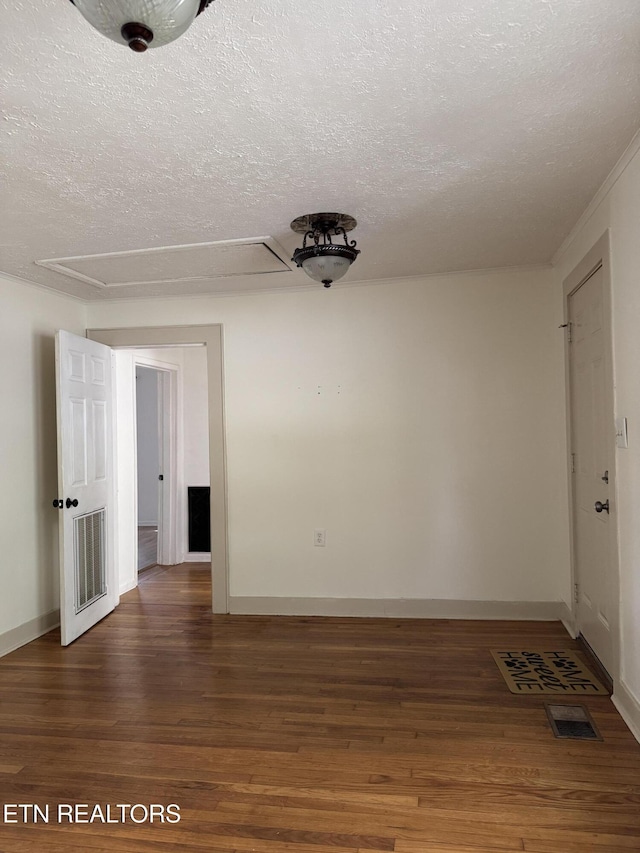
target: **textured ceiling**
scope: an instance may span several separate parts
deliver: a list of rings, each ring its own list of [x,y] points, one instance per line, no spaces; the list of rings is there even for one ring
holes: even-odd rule
[[[198,291],[195,284],[138,284],[130,288],[98,288],[34,264],[36,260],[270,235],[290,253],[299,241],[287,226],[295,216],[320,210],[341,210],[359,219],[354,236],[363,252],[344,281],[548,262],[634,135],[640,116],[640,5],[637,0],[349,0],[326,4],[301,0],[216,0],[179,41],[138,55],[96,34],[68,0],[0,0],[4,93],[0,270],[88,299]],[[259,276],[229,277],[227,291],[313,284],[298,270]]]

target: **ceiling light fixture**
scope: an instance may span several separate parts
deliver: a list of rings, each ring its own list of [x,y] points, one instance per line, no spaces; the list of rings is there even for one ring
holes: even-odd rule
[[[292,221],[290,226],[293,231],[304,235],[303,246],[295,250],[292,259],[310,277],[316,281],[322,282],[326,288],[345,274],[360,252],[356,247],[356,240],[348,242],[346,233],[356,227],[357,221],[349,215],[337,213],[317,213],[301,216]],[[332,236],[343,236],[345,245],[332,243]],[[308,239],[312,244],[307,245]]]
[[[90,24],[101,33],[116,42],[127,45],[136,52],[146,51],[148,47],[159,47],[176,39],[187,30],[195,18],[210,4],[213,0],[70,0]]]

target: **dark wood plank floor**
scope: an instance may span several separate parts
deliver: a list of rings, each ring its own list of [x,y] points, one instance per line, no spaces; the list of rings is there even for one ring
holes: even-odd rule
[[[179,804],[180,823],[0,824],[1,853],[166,853],[194,851],[213,853],[464,853],[627,853],[640,850],[640,749],[606,696],[586,700],[605,742],[558,741],[552,737],[540,698],[511,696],[490,657],[490,647],[575,647],[560,624],[211,616],[208,565],[192,564],[148,571],[115,612],[69,648],[61,649],[56,631],[0,660],[0,801],[18,804]]]

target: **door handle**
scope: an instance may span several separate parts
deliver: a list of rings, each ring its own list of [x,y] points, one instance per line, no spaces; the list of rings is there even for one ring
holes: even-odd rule
[[[604,503],[597,501],[595,503],[595,511],[599,513],[606,511],[609,515],[609,499]]]
[[[63,507],[63,500],[61,499],[54,499],[53,502],[53,507],[56,508],[62,509]]]
[[[76,499],[72,500],[68,497],[66,500],[66,507],[68,508],[73,507],[77,507],[78,505],[78,500]]]

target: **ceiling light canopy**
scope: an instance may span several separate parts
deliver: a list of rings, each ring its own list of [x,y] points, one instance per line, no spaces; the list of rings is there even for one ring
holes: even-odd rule
[[[324,284],[325,288],[330,287],[333,282],[343,277],[360,252],[356,247],[356,241],[347,241],[346,232],[351,231],[357,224],[356,220],[349,215],[338,213],[318,213],[301,216],[292,221],[290,226],[293,231],[304,235],[303,246],[295,250],[292,259],[309,277]],[[332,235],[344,237],[344,243],[332,243]]]
[[[101,33],[116,42],[127,45],[136,52],[143,52],[149,47],[159,47],[176,39],[188,29],[195,17],[203,11],[213,0],[71,0],[88,22]]]

